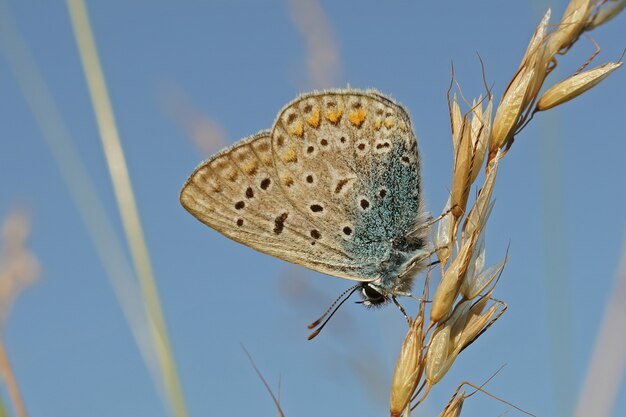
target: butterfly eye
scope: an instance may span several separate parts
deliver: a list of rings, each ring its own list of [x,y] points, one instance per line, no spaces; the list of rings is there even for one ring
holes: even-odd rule
[[[386,300],[384,296],[374,287],[373,287],[368,284],[364,284],[362,288],[362,294],[365,302],[371,305],[376,305],[384,303]]]

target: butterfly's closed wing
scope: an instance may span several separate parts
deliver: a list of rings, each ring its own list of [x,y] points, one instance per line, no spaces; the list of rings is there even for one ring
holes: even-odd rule
[[[339,90],[305,95],[284,107],[272,129],[272,150],[278,178],[289,178],[290,186],[280,183],[287,198],[301,214],[314,218],[321,234],[320,242],[341,246],[360,267],[359,276],[369,278],[389,278],[401,271],[405,261],[424,246],[424,227],[417,236],[410,236],[425,220],[422,201],[416,140],[408,116],[402,107],[374,91]]]
[[[242,141],[212,157],[195,170],[181,191],[181,201],[184,207],[201,221],[228,237],[260,251],[329,275],[360,281],[382,280],[384,285],[394,285],[393,280],[417,251],[423,248],[424,228],[418,236],[411,235],[424,220],[420,188],[419,165],[415,139],[408,116],[402,107],[373,91],[335,90],[302,96],[284,108],[279,115],[271,132],[263,132]]]
[[[180,199],[183,206],[199,220],[230,238],[267,254],[331,275],[358,280],[358,268],[338,242],[318,242],[319,231],[311,220],[294,209],[285,196],[274,169],[269,132],[265,131],[239,142],[207,160],[194,171],[181,190]]]

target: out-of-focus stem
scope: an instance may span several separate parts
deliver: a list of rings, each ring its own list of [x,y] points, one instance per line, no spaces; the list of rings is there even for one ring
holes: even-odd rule
[[[3,340],[0,337],[0,372],[6,384],[10,399],[13,405],[17,417],[27,417],[27,412],[18,387],[17,382],[12,371],[7,353],[5,349]]]
[[[157,289],[134,195],[110,100],[85,4],[83,0],[67,0],[68,7],[96,118],[120,214],[141,288],[144,304],[148,318],[150,331],[161,370],[164,385],[174,415],[181,417],[186,416],[187,412],[171,349]]]

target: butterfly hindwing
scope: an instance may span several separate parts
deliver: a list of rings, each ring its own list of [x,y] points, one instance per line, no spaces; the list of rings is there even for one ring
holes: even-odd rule
[[[288,178],[294,183],[289,187],[283,187],[286,197],[299,212],[317,220],[323,240],[340,244],[361,268],[360,273],[362,277],[378,277],[381,272],[381,263],[390,262],[395,242],[401,242],[414,225],[423,220],[423,212],[416,140],[407,114],[401,106],[373,91],[338,90],[305,95],[286,106],[279,115],[272,129],[272,149],[277,176]]]

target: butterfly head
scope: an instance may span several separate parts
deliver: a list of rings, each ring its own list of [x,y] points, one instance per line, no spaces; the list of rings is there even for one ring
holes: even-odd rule
[[[360,303],[367,307],[378,307],[383,305],[391,299],[390,295],[387,290],[383,287],[377,284],[368,282],[361,284],[361,294],[362,300]]]

